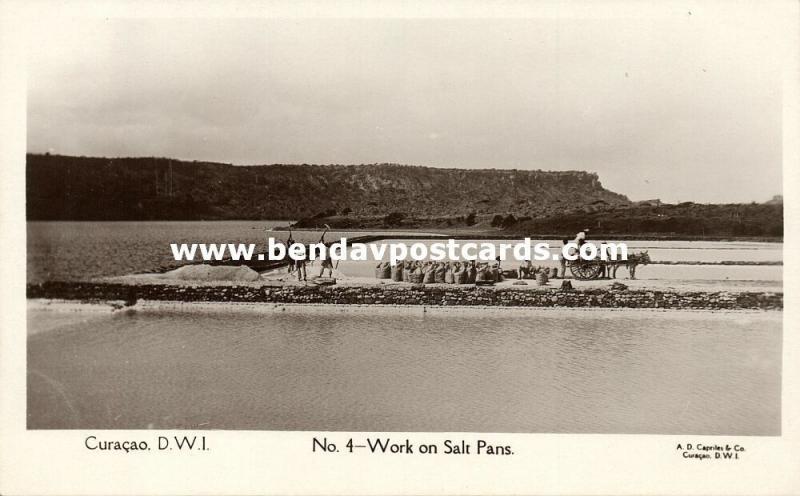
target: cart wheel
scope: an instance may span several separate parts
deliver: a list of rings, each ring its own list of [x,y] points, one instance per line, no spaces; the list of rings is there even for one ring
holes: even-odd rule
[[[601,272],[601,267],[597,264],[592,264],[585,263],[581,264],[574,264],[570,266],[570,270],[575,278],[581,280],[586,280],[597,279]]]

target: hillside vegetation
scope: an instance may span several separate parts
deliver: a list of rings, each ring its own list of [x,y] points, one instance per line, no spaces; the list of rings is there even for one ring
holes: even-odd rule
[[[663,235],[686,238],[722,237],[737,238],[757,237],[762,238],[777,238],[783,236],[783,203],[717,204],[700,204],[686,202],[678,204],[614,206],[594,211],[573,212],[565,215],[556,215],[520,221],[508,227],[509,231],[523,233],[527,232],[570,234],[588,227],[596,236],[610,234]]]
[[[578,171],[556,172],[543,171],[446,169],[392,164],[353,165],[282,165],[238,166],[216,163],[179,161],[160,158],[128,158],[114,159],[30,154],[27,158],[27,214],[29,220],[187,220],[210,219],[298,219],[336,215],[351,216],[384,216],[396,211],[413,217],[460,216],[506,212],[534,216],[563,211],[566,205],[613,205],[627,203],[627,198],[603,188],[596,174]]]
[[[189,162],[159,158],[95,158],[32,154],[27,156],[27,214],[29,220],[187,220],[282,219],[298,221],[295,227],[316,228],[326,224],[343,229],[421,228],[456,229],[508,235],[552,234],[569,235],[588,227],[594,235],[640,235],[691,238],[747,237],[778,238],[783,236],[783,203],[780,195],[763,204],[663,204],[657,200],[631,203],[626,197],[603,188],[596,174],[578,171],[557,172],[543,171],[446,169],[392,164],[350,165],[278,165],[244,166],[204,162]]]

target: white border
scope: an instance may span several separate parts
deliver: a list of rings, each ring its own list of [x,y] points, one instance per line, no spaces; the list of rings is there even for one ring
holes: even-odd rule
[[[0,3],[0,157],[3,175],[0,184],[2,235],[0,242],[6,252],[0,268],[0,381],[0,493],[5,494],[394,494],[398,493],[497,494],[796,494],[800,492],[800,423],[798,379],[800,368],[797,296],[799,207],[798,198],[798,68],[798,2],[599,2],[457,2],[453,0],[437,2],[168,2],[60,2]],[[784,108],[785,287],[782,437],[732,437],[624,435],[485,435],[495,443],[513,445],[516,455],[509,457],[405,457],[354,455],[341,456],[311,455],[311,432],[280,432],[208,431],[212,452],[178,456],[158,454],[136,455],[90,453],[82,447],[87,431],[26,431],[25,426],[25,259],[24,170],[26,117],[24,40],[27,27],[45,17],[121,17],[508,17],[570,18],[653,17],[674,15],[686,11],[744,22],[756,17],[769,19],[786,42],[784,53],[773,54],[785,61]],[[676,455],[677,442],[739,442],[747,447],[746,457],[734,463],[688,462]],[[461,434],[424,433],[407,435],[420,442],[479,437]],[[104,431],[120,439],[143,437],[143,431]],[[330,438],[347,439],[348,433],[330,434]]]

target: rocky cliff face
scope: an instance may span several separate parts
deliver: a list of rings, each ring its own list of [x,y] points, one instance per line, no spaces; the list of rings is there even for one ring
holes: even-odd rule
[[[557,172],[545,171],[448,169],[390,164],[352,165],[283,165],[239,166],[202,162],[188,162],[158,158],[133,158],[113,159],[30,154],[27,158],[27,212],[29,220],[248,219],[297,219],[321,214],[382,215],[398,211],[421,217],[456,216],[469,214],[510,213],[519,216],[540,216],[582,206],[627,203],[627,198],[603,188],[596,174],[578,171]]]

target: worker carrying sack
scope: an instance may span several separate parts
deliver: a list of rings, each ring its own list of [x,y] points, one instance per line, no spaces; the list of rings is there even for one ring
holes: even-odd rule
[[[470,266],[466,271],[466,279],[465,283],[472,284],[476,282],[477,272],[475,266]]]
[[[457,284],[465,284],[467,281],[467,271],[464,267],[454,272],[454,283]]]
[[[382,268],[381,275],[380,279],[391,279],[392,275],[392,268],[389,262],[384,262]]]
[[[425,270],[423,279],[423,283],[426,284],[430,284],[435,283],[435,278],[436,268],[433,266],[428,266]]]
[[[445,283],[450,284],[454,284],[454,276],[453,267],[449,264],[446,265],[445,275],[444,280],[445,278]]]
[[[446,269],[444,265],[445,264],[438,264],[435,269],[435,283],[445,283],[445,277]]]

